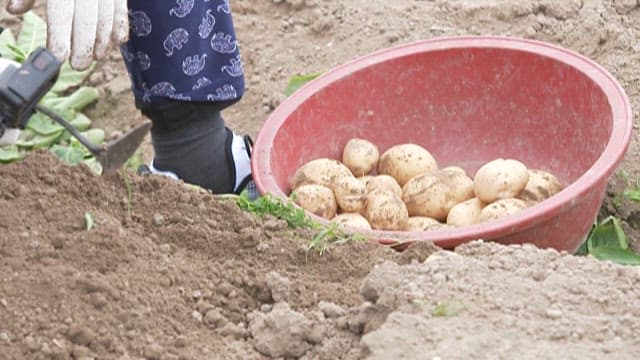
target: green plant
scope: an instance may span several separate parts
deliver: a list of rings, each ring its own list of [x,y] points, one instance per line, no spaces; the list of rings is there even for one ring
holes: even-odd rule
[[[87,150],[60,125],[42,114],[36,113],[29,120],[26,127],[22,132],[15,145],[0,148],[0,162],[7,163],[19,160],[32,151],[44,148],[51,150],[57,157],[70,164],[86,163],[94,173],[101,173],[101,167],[91,153]],[[104,142],[105,137],[103,129],[91,128],[91,120],[81,112],[87,106],[98,99],[98,92],[94,87],[80,86],[91,72],[94,66],[85,71],[73,71],[67,61],[61,68],[58,79],[50,91],[43,97],[40,104],[51,109],[60,115],[96,144],[100,144]],[[46,23],[39,17],[31,12],[24,14],[22,25],[17,38],[6,28],[0,35],[0,56],[18,62],[24,61],[34,49],[46,45]]]
[[[314,74],[298,75],[292,76],[289,80],[288,84],[284,92],[287,97],[291,95],[301,87],[308,82],[315,79],[321,75],[321,73],[312,73]]]
[[[600,260],[605,260],[614,262],[625,265],[640,265],[640,256],[629,249],[628,240],[622,228],[621,221],[618,217],[610,216],[599,223],[594,224],[586,240],[577,252],[580,256],[589,254]]]
[[[295,205],[292,198],[286,202],[269,194],[264,195],[255,200],[251,201],[248,197],[246,191],[236,198],[237,205],[244,210],[262,217],[266,215],[270,215],[286,221],[289,227],[296,228],[310,229],[315,232],[307,247],[307,251],[316,250],[321,255],[325,254],[330,246],[343,244],[352,241],[363,241],[367,239],[359,234],[352,234],[342,230],[335,222],[328,225],[321,224],[307,216],[304,210]]]
[[[89,231],[93,228],[94,224],[94,219],[91,213],[87,212],[84,214],[85,224],[85,228],[88,232]]]

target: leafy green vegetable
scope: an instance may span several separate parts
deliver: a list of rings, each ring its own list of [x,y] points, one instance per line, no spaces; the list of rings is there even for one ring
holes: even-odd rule
[[[5,148],[0,155],[0,161],[9,162],[21,159],[26,152],[41,148],[48,148],[62,160],[71,164],[85,163],[96,173],[100,173],[103,169],[91,153],[87,150],[60,125],[45,115],[36,112],[29,120],[25,129],[21,134],[14,148]],[[104,142],[104,131],[100,129],[91,129],[91,120],[81,112],[85,107],[98,99],[98,92],[95,88],[80,86],[94,69],[95,63],[86,71],[74,71],[66,61],[61,67],[57,81],[52,88],[41,100],[42,105],[52,109],[98,145]],[[0,35],[0,54],[18,62],[24,61],[30,53],[40,46],[45,46],[46,40],[46,23],[32,11],[24,15],[21,29],[16,39],[9,29],[5,30]]]
[[[46,47],[47,26],[44,20],[31,11],[24,14],[21,29],[16,42],[16,46],[22,50],[25,54],[29,54],[34,51],[38,46]]]
[[[8,146],[0,147],[0,163],[8,163],[21,159],[21,156],[18,150],[18,149],[17,145],[12,145]]]
[[[578,251],[577,255],[585,255],[589,254],[600,260],[610,261],[624,265],[640,265],[640,256],[629,249],[628,240],[621,225],[621,220],[613,216],[609,216],[598,224],[594,225],[587,238]]]
[[[52,120],[45,115],[44,114],[36,113],[30,119],[27,125],[27,128],[32,130],[37,134],[45,136],[53,134],[63,132],[64,128],[56,122]]]
[[[51,151],[57,156],[68,164],[75,165],[80,163],[84,160],[85,156],[85,152],[83,149],[71,146],[67,146],[56,144],[51,147]]]
[[[626,265],[640,265],[640,255],[636,254],[628,249],[624,249],[612,247],[600,246],[602,247],[597,247],[591,250],[591,255],[600,260],[610,261],[615,262],[619,264]]]
[[[85,223],[85,227],[87,231],[90,231],[93,227],[94,223],[94,219],[92,215],[88,212],[87,211],[84,215]]]
[[[290,78],[289,82],[285,90],[285,94],[287,97],[291,95],[301,87],[305,84],[315,79],[321,75],[321,73],[312,73],[314,74],[300,75],[296,75]]]
[[[51,91],[55,93],[60,93],[68,90],[72,88],[80,85],[95,68],[95,63],[91,65],[89,69],[83,71],[79,71],[73,70],[68,62],[65,62],[62,66],[57,80],[53,87],[52,87]]]
[[[9,47],[11,46],[15,47],[16,41],[15,37],[11,31],[3,31],[0,34],[0,56],[6,59],[15,60],[14,51]]]

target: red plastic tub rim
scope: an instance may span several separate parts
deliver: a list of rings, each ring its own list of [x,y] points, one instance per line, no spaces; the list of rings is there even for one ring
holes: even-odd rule
[[[372,230],[363,233],[378,239],[413,239],[450,242],[454,244],[457,240],[509,235],[520,230],[529,228],[551,219],[570,207],[591,189],[606,181],[624,156],[629,145],[632,131],[632,111],[630,102],[621,85],[606,69],[588,58],[565,48],[534,40],[495,36],[461,36],[459,37],[445,37],[419,41],[381,50],[358,58],[332,69],[320,77],[306,84],[277,107],[267,120],[268,126],[264,126],[257,136],[254,149],[252,167],[256,184],[261,193],[269,192],[273,195],[284,199],[288,197],[279,187],[272,174],[264,167],[271,163],[270,145],[274,141],[278,129],[297,108],[309,98],[329,84],[369,66],[408,55],[438,50],[462,48],[492,48],[523,51],[547,57],[566,64],[581,72],[599,86],[608,99],[612,112],[612,132],[604,151],[592,166],[579,178],[553,197],[506,218],[466,227],[422,232],[405,232]]]

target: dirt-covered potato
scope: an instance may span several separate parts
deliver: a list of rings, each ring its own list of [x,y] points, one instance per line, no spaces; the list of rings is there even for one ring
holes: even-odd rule
[[[475,197],[457,204],[450,209],[446,220],[447,224],[458,227],[473,225],[479,222],[481,212],[485,205],[485,204]]]
[[[527,167],[518,160],[501,158],[489,162],[483,165],[476,173],[474,180],[474,190],[477,198],[486,203],[491,203],[499,199],[514,198],[518,196],[524,189],[528,181],[529,175]]]
[[[471,179],[463,173],[453,170],[439,170],[419,175],[407,182],[403,188],[403,195],[402,199],[406,203],[410,216],[424,216],[433,218],[441,221],[445,221],[450,210],[453,206],[468,199],[473,198],[473,184]]]
[[[401,197],[402,195],[402,188],[398,183],[392,176],[388,175],[378,175],[368,179],[366,184],[367,194],[372,193],[376,191],[388,191],[393,193]]]
[[[346,212],[359,212],[365,205],[367,196],[366,187],[361,181],[353,177],[343,177],[337,180],[333,188],[336,199],[339,207]]]
[[[302,185],[311,184],[317,184],[326,186],[332,188],[337,180],[344,177],[352,177],[353,175],[349,169],[342,163],[336,160],[325,158],[319,158],[306,163],[298,169],[291,180],[291,189],[294,190]]]
[[[343,164],[351,170],[354,176],[362,176],[371,173],[377,166],[379,158],[379,152],[377,146],[367,140],[355,138],[348,141],[343,150],[342,160]]]
[[[431,153],[421,146],[414,144],[400,144],[392,147],[385,151],[380,157],[378,164],[378,174],[385,174],[394,177],[401,187],[412,178],[421,174],[430,172],[438,169],[438,165]]]
[[[406,206],[400,197],[390,192],[375,192],[368,195],[367,202],[365,207],[364,214],[373,229],[384,230],[404,230],[407,228],[409,215]]]
[[[407,231],[426,231],[444,228],[448,227],[446,224],[442,223],[435,219],[427,217],[416,216],[414,217],[409,217]]]
[[[480,213],[479,222],[483,222],[492,220],[496,220],[510,215],[515,214],[521,211],[527,207],[527,203],[522,200],[513,198],[509,198],[505,199],[501,199],[494,202],[485,206]]]
[[[302,208],[318,216],[328,219],[333,218],[337,212],[337,202],[333,190],[326,186],[315,184],[300,185],[293,193],[294,202]]]
[[[357,213],[343,213],[334,217],[332,220],[338,224],[354,228],[366,230],[371,230],[371,226],[365,217]]]
[[[540,202],[554,195],[563,189],[563,185],[557,178],[557,177],[550,173],[539,169],[529,169],[529,178],[527,184],[522,192],[517,198],[525,201],[530,205]]]

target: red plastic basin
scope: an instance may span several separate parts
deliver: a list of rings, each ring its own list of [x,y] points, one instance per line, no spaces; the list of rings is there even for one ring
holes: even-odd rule
[[[531,168],[539,168],[556,174],[567,186],[562,192],[515,215],[499,220],[461,228],[425,232],[369,231],[364,234],[385,244],[409,241],[431,240],[440,247],[451,248],[470,240],[483,239],[507,244],[532,243],[542,248],[574,251],[582,243],[597,215],[605,194],[606,182],[627,151],[632,129],[632,113],[629,100],[619,83],[602,67],[585,57],[565,49],[536,41],[499,37],[455,37],[427,40],[379,51],[333,69],[304,87],[283,102],[266,121],[255,142],[252,168],[258,189],[285,199],[290,192],[289,180],[300,165],[315,158],[326,157],[340,159],[343,146],[352,137],[365,138],[377,144],[381,152],[393,145],[410,142],[422,145],[432,153],[441,166],[452,165],[463,166],[472,177],[482,163],[499,157],[520,159]]]

